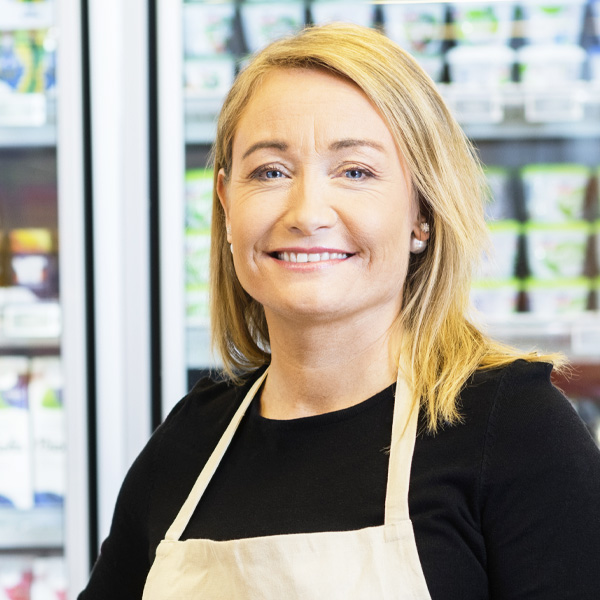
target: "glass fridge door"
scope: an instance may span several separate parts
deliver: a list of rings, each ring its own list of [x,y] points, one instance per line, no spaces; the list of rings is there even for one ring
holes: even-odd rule
[[[158,2],[158,71],[161,186],[159,190],[161,231],[162,321],[163,358],[171,378],[163,380],[163,413],[205,371],[219,365],[209,350],[208,291],[208,253],[212,182],[209,158],[219,107],[237,72],[252,53],[274,39],[307,25],[342,20],[377,27],[411,53],[435,82],[483,160],[491,192],[487,208],[494,260],[485,260],[473,287],[474,317],[496,337],[522,347],[566,352],[585,382],[575,390],[560,382],[583,406],[598,407],[600,368],[598,177],[600,166],[600,6],[599,0],[507,0],[472,2],[380,2],[327,0],[208,2],[183,0],[174,11],[170,2]],[[591,423],[598,423],[598,408],[590,408]]]
[[[80,14],[78,2],[71,0],[43,0],[36,2],[0,0],[0,597],[20,598],[65,597],[71,587],[76,588],[89,569],[88,539],[86,373],[83,187],[83,157]]]

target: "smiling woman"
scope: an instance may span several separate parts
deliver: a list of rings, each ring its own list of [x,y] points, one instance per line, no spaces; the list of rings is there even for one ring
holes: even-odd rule
[[[481,169],[474,152],[431,82],[411,57],[378,32],[354,26],[334,25],[313,28],[268,46],[240,73],[222,109],[214,151],[215,176],[211,260],[213,342],[224,358],[226,381],[201,380],[155,433],[124,481],[109,536],[82,599],[259,599],[552,600],[597,598],[600,581],[597,560],[600,550],[600,453],[569,403],[550,382],[551,362],[561,365],[561,357],[528,354],[497,344],[467,319],[471,273],[486,242]]]

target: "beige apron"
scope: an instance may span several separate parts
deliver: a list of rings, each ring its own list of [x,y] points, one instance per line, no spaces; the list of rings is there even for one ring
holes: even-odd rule
[[[384,525],[352,531],[276,535],[225,541],[201,539],[179,540],[229,445],[245,412],[266,376],[266,371],[251,388],[202,471],[185,503],[159,546],[144,589],[143,600],[193,599],[204,600],[333,600],[382,599],[431,600],[418,556],[408,505],[409,478],[416,433],[418,410],[411,410],[409,389],[399,374],[397,383],[390,452]]]

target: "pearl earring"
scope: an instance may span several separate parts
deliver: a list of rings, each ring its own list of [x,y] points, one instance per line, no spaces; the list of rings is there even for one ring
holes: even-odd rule
[[[410,241],[410,252],[414,254],[419,254],[426,250],[427,245],[427,241],[423,241],[413,236]]]

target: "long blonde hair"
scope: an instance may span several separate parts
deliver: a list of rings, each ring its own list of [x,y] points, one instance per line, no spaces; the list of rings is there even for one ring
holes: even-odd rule
[[[487,243],[487,231],[483,211],[483,198],[486,192],[485,178],[473,147],[449,111],[432,81],[411,56],[382,34],[374,30],[353,25],[333,24],[306,29],[294,37],[279,40],[262,50],[238,76],[221,110],[213,152],[215,179],[213,202],[211,261],[211,309],[213,344],[223,358],[225,371],[232,377],[270,362],[269,334],[262,306],[247,294],[236,277],[226,238],[224,213],[216,193],[216,176],[222,168],[227,177],[231,170],[233,137],[244,108],[266,74],[275,69],[322,69],[351,81],[363,91],[383,117],[408,167],[420,207],[430,226],[429,246],[425,253],[411,256],[403,294],[403,307],[395,325],[400,343],[395,345],[396,359],[403,355],[416,400],[426,408],[429,431],[435,432],[441,422],[453,423],[460,419],[455,400],[464,384],[476,370],[498,367],[520,358],[560,362],[560,357],[526,354],[488,339],[467,317],[472,273]]]

